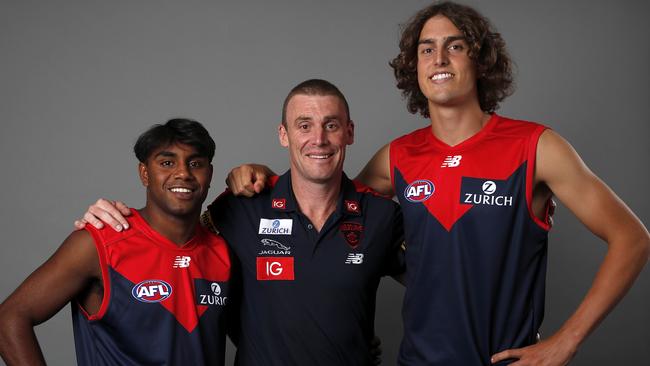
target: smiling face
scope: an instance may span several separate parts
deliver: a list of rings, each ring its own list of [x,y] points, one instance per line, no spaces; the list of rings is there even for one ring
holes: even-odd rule
[[[345,155],[346,146],[353,143],[354,133],[354,125],[347,115],[344,102],[338,96],[326,95],[313,95],[295,94],[288,102],[286,112],[286,121],[279,126],[279,138],[281,145],[289,149],[292,174],[292,180],[322,184],[330,182],[338,182],[341,176]]]
[[[462,32],[447,18],[441,15],[436,15],[428,20],[424,25],[419,37],[417,63],[418,82],[420,89],[428,101],[430,111],[438,107],[466,105],[470,103],[478,103],[476,68],[474,62],[468,55],[469,48]]]
[[[196,149],[188,145],[180,143],[175,143],[156,149],[150,154],[145,163],[139,163],[139,169],[140,177],[143,184],[147,189],[147,208],[158,210],[167,215],[178,216],[198,215],[207,194],[212,175],[212,166],[208,158],[197,153]]]

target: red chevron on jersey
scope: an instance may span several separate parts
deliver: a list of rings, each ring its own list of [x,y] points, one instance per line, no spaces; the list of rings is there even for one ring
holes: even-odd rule
[[[224,282],[230,279],[230,262],[228,250],[223,239],[210,233],[199,225],[195,237],[180,247],[151,228],[137,212],[133,210],[133,228],[127,231],[118,233],[111,230],[90,230],[100,250],[105,252],[106,263],[102,263],[102,267],[109,267],[134,284],[132,290],[133,301],[147,302],[154,306],[159,305],[168,310],[188,332],[192,332],[199,322],[200,317],[215,301],[211,293],[201,295],[196,287],[206,281],[215,282]],[[104,305],[98,314],[88,317],[92,320],[101,318],[106,310]],[[108,303],[109,299],[104,299],[104,303]],[[206,298],[202,303],[202,295]]]
[[[463,178],[478,178],[493,181],[506,180],[527,160],[529,152],[526,147],[530,144],[508,143],[530,138],[530,130],[543,128],[533,123],[524,124],[501,117],[495,114],[479,133],[454,146],[449,146],[435,137],[429,127],[422,128],[393,141],[390,146],[391,180],[397,196],[402,195],[409,203],[423,204],[442,226],[450,231],[454,224],[477,203],[488,202],[482,197],[466,196],[461,195],[462,183]],[[399,191],[394,182],[396,169],[401,174],[407,186]],[[496,203],[509,203],[503,198]],[[485,196],[491,199],[494,204],[496,197]],[[480,141],[480,149],[475,148]]]

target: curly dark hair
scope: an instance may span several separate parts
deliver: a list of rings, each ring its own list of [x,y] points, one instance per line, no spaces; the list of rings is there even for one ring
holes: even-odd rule
[[[505,43],[500,34],[495,31],[489,20],[470,7],[450,2],[440,2],[429,6],[416,13],[403,28],[400,44],[400,53],[389,64],[394,70],[398,88],[402,90],[402,94],[407,100],[408,111],[414,114],[418,112],[425,117],[429,117],[428,101],[419,88],[417,76],[417,53],[418,43],[421,31],[426,21],[437,15],[442,15],[449,19],[463,34],[469,46],[468,56],[474,61],[476,66],[478,98],[481,110],[489,113],[498,109],[499,103],[513,92],[512,62],[505,48]]]

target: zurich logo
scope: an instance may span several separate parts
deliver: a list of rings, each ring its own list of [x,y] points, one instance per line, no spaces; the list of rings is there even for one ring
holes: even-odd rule
[[[485,181],[482,185],[482,189],[485,194],[487,194],[491,195],[491,194],[495,193],[496,189],[496,184],[494,181],[488,180],[489,181]]]
[[[132,288],[132,296],[139,301],[147,303],[154,303],[163,301],[170,297],[172,292],[172,287],[167,282],[160,280],[146,280],[139,283]]]
[[[275,219],[272,223],[272,227],[274,228],[278,228],[280,225],[280,221],[277,219]]]
[[[221,288],[219,284],[215,282],[214,281],[211,285],[211,291],[212,291],[214,295],[219,296],[221,293]]]
[[[435,187],[431,181],[427,180],[416,180],[407,186],[404,191],[404,196],[408,201],[413,202],[421,202],[426,200],[435,192]]]

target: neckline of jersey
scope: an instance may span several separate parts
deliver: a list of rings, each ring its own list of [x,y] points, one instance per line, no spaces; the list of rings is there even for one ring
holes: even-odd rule
[[[492,113],[490,118],[486,124],[478,132],[459,143],[453,146],[449,145],[435,136],[430,125],[427,129],[427,138],[432,145],[433,146],[440,150],[447,151],[453,151],[455,152],[465,150],[479,142],[490,132],[494,129],[501,117],[494,113]]]
[[[132,208],[131,210],[133,219],[137,226],[144,234],[152,239],[156,244],[169,249],[177,251],[189,251],[195,248],[197,244],[200,240],[199,239],[202,234],[201,226],[197,223],[195,235],[182,245],[180,246],[173,242],[157,231],[152,227],[148,223],[137,210]]]

